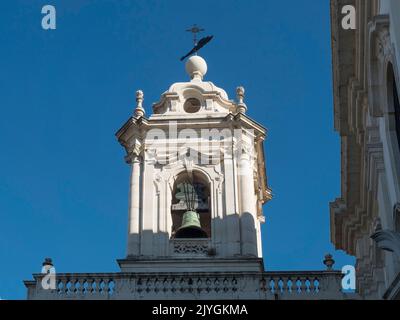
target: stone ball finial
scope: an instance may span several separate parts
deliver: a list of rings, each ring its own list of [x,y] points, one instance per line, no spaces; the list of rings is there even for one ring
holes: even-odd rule
[[[144,95],[142,90],[137,90],[136,93],[136,103],[135,116],[137,117],[141,117],[145,115],[145,111],[143,107],[143,105]]]
[[[335,262],[335,260],[334,260],[332,255],[328,253],[328,254],[325,255],[325,260],[324,258],[323,262],[326,266],[328,271],[329,270],[332,270],[333,266]]]
[[[195,55],[189,58],[186,63],[185,67],[186,71],[193,80],[202,80],[204,76],[207,72],[207,63],[202,57]]]
[[[240,86],[236,88],[236,92],[238,104],[238,112],[244,113],[247,111],[247,107],[245,103],[244,102],[244,98],[245,90],[243,86]]]

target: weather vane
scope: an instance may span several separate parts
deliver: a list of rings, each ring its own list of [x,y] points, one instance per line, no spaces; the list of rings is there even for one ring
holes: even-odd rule
[[[199,33],[205,30],[199,27],[195,24],[190,28],[185,31],[190,32],[193,34],[193,38],[194,46],[187,54],[180,58],[180,61],[182,61],[189,56],[193,54],[197,54],[198,50],[199,50],[210,41],[214,37],[211,35],[212,36],[208,36],[201,38],[197,43],[197,33]]]

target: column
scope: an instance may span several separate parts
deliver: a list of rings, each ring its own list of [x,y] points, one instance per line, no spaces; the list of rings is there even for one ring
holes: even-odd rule
[[[239,216],[238,211],[235,200],[237,197],[235,185],[235,174],[233,156],[228,151],[224,155],[223,165],[224,167],[224,193],[225,215],[224,219],[226,228],[225,232],[226,236],[226,255],[231,256],[240,255],[240,239]]]
[[[254,192],[253,172],[251,164],[250,156],[248,153],[244,153],[240,156],[239,165],[239,170],[238,172],[240,184],[240,191],[241,211],[240,218],[241,240],[242,255],[249,255],[256,256],[258,255],[257,248],[257,233],[258,231],[256,227],[256,206]]]
[[[135,256],[140,254],[140,231],[139,227],[140,219],[140,213],[141,177],[141,163],[140,159],[137,155],[133,155],[131,162],[130,191],[129,196],[129,208],[128,231],[128,243],[127,256],[131,255]]]
[[[155,234],[154,225],[154,220],[157,214],[154,209],[155,199],[154,173],[154,165],[155,163],[152,159],[146,158],[143,164],[143,179],[142,177],[143,185],[143,192],[141,200],[142,208],[141,231],[140,254],[149,257],[156,255],[157,249],[154,245],[154,232]]]

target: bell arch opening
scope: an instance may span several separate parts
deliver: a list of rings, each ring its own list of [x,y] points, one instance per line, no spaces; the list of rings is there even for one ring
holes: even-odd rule
[[[393,142],[393,151],[398,155],[397,159],[400,159],[400,107],[399,94],[394,71],[393,65],[389,62],[387,69],[387,104],[389,131],[390,129],[391,136],[395,138]],[[397,168],[400,173],[400,163],[398,163]]]
[[[202,173],[195,171],[189,173],[185,171],[179,174],[175,180],[172,192],[171,214],[172,222],[171,239],[200,239],[211,238],[211,227],[210,184],[208,180]]]

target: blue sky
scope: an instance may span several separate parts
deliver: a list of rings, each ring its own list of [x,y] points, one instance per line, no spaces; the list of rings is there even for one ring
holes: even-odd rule
[[[39,271],[44,257],[52,257],[58,272],[98,272],[119,271],[115,259],[124,257],[126,244],[129,167],[123,162],[124,152],[113,135],[133,112],[136,89],[144,90],[146,112],[150,114],[150,107],[173,82],[188,80],[183,63],[178,60],[192,45],[191,35],[183,31],[195,22],[216,38],[200,53],[209,63],[206,79],[225,89],[231,98],[235,98],[235,89],[239,84],[245,86],[248,114],[270,130],[265,147],[268,179],[275,198],[264,207],[266,222],[263,226],[263,249],[266,270],[324,270],[322,262],[325,253],[333,252],[337,268],[353,262],[353,258],[333,249],[329,239],[329,202],[340,195],[340,139],[333,129],[330,41],[329,1],[302,0],[282,1],[88,1],[70,0],[58,1],[16,0],[0,2],[0,147],[0,297],[4,299],[23,299],[26,295],[22,280],[31,278],[31,273]],[[45,32],[41,27],[41,7],[46,4],[56,5],[57,13],[57,30]]]

